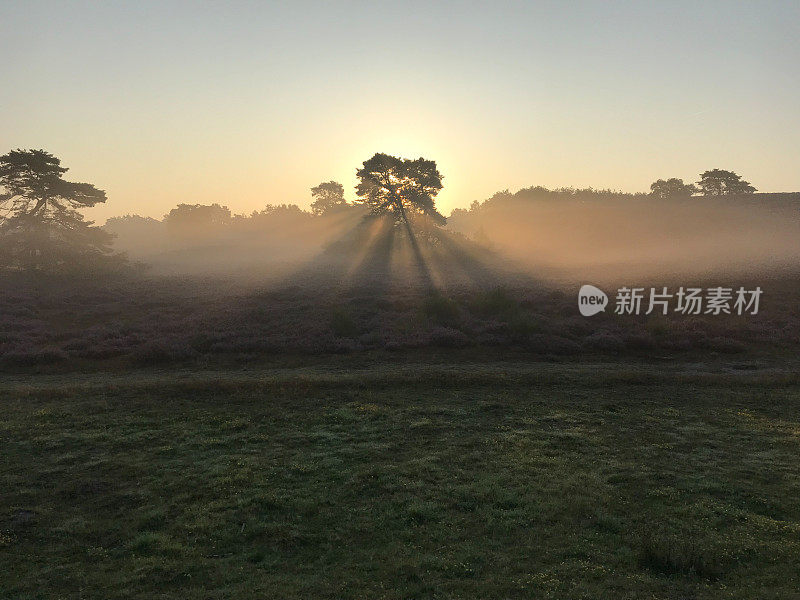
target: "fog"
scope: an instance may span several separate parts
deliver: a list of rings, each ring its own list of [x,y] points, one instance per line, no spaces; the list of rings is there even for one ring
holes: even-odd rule
[[[445,228],[436,227],[420,212],[411,215],[408,228],[393,215],[367,216],[365,209],[346,204],[317,216],[293,206],[271,206],[247,216],[232,215],[225,206],[179,205],[161,220],[129,216],[111,220],[105,227],[116,234],[116,248],[145,265],[142,276],[126,267],[106,278],[87,268],[67,277],[44,278],[30,273],[7,274],[6,294],[0,294],[0,318],[9,333],[0,347],[8,364],[37,364],[48,361],[103,360],[148,364],[294,353],[307,354],[433,348],[505,348],[552,356],[607,353],[740,352],[773,348],[795,352],[800,326],[796,313],[800,264],[800,205],[796,195],[657,200],[648,196],[572,190],[549,191],[541,189],[499,194],[451,214]],[[761,287],[765,294],[758,315],[677,314],[623,315],[608,311],[587,320],[575,308],[575,291],[588,282],[610,292],[625,286]]]
[[[265,211],[247,216],[236,216],[224,223],[193,222],[174,224],[167,219],[159,220],[130,216],[109,220],[105,228],[115,234],[115,250],[125,252],[130,259],[141,264],[152,275],[224,276],[245,282],[264,283],[283,277],[311,262],[332,242],[343,237],[363,220],[364,210],[355,207],[324,216],[313,216],[294,207],[270,207]]]
[[[388,277],[399,287],[416,277],[439,289],[474,283],[500,283],[512,273],[540,280],[561,281],[678,278],[682,277],[747,276],[800,270],[800,194],[757,194],[746,197],[695,197],[678,200],[658,200],[649,196],[573,190],[549,191],[534,187],[514,194],[503,192],[466,210],[454,210],[444,231],[435,236],[413,235],[380,219],[367,220],[363,208],[351,206],[325,215],[312,215],[293,206],[271,207],[248,216],[230,216],[225,207],[217,207],[220,219],[207,216],[158,220],[129,217],[109,220],[105,228],[116,234],[115,248],[145,265],[150,274],[224,276],[261,286],[310,272],[341,285],[357,284],[389,285]]]
[[[636,196],[607,193],[551,193],[537,195],[535,190],[524,190],[516,194],[501,194],[469,211],[455,211],[448,226],[463,232],[523,266],[529,272],[543,278],[572,280],[590,278],[595,281],[626,278],[690,277],[724,275],[753,276],[765,271],[774,272],[794,271],[800,267],[800,194],[756,194],[749,197],[695,197],[677,200],[658,200],[645,195]]]

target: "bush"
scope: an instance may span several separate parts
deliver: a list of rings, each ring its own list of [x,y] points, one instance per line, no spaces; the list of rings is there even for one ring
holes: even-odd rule
[[[508,331],[514,336],[524,338],[541,330],[541,326],[538,320],[530,315],[523,313],[512,316],[508,321]]]
[[[330,320],[330,326],[333,332],[336,337],[352,337],[358,333],[358,328],[356,323],[352,316],[343,308],[337,307],[332,312]]]
[[[445,297],[437,294],[426,297],[423,307],[423,311],[427,318],[439,325],[446,326],[452,326],[458,323],[460,319],[460,313],[458,305],[451,299]]]
[[[475,313],[481,316],[498,316],[507,318],[516,313],[519,309],[519,305],[504,288],[499,287],[487,292],[479,293],[474,299],[472,303],[472,308]]]

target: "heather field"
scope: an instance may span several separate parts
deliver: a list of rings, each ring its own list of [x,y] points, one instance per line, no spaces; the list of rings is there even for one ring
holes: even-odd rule
[[[522,275],[492,276],[472,283],[456,280],[433,289],[413,279],[406,282],[394,279],[384,288],[385,274],[369,271],[344,284],[338,273],[322,271],[309,274],[302,272],[262,288],[233,279],[134,275],[101,279],[40,279],[21,276],[4,278],[0,293],[0,369],[7,372],[88,369],[114,370],[141,366],[246,364],[287,355],[323,355],[422,349],[466,349],[478,354],[514,351],[538,360],[552,358],[619,357],[685,360],[726,354],[746,359],[792,352],[800,340],[800,277],[794,275],[766,276],[754,281],[738,276],[688,280],[695,285],[759,286],[764,290],[757,315],[614,314],[613,308],[587,319],[577,309],[577,290],[581,282],[543,282]],[[610,290],[630,282],[624,281],[605,286]],[[652,285],[670,284],[670,279],[660,279]]]

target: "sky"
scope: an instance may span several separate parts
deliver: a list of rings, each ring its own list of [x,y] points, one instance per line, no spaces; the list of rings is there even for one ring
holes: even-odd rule
[[[357,167],[376,152],[436,160],[445,182],[437,204],[444,214],[501,190],[532,186],[605,188],[645,192],[656,178],[678,177],[693,182],[706,168],[734,169],[761,191],[800,191],[800,76],[800,2],[690,2],[177,2],[89,2],[0,0],[0,154],[14,148],[44,148],[60,158],[70,180],[91,182],[108,193],[108,203],[85,212],[99,223],[113,215],[136,214],[160,218],[178,203],[221,203],[238,214],[281,203],[311,204],[310,188],[322,181],[339,180],[352,201]]]

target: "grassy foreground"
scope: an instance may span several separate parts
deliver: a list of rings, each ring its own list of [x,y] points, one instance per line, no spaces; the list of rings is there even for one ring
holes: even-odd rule
[[[0,384],[0,598],[791,598],[800,587],[800,386],[796,376],[772,372],[706,373],[676,367],[665,372],[645,365],[497,365],[367,368],[355,373],[328,369],[181,373],[140,372],[109,377],[65,375],[6,378]]]

